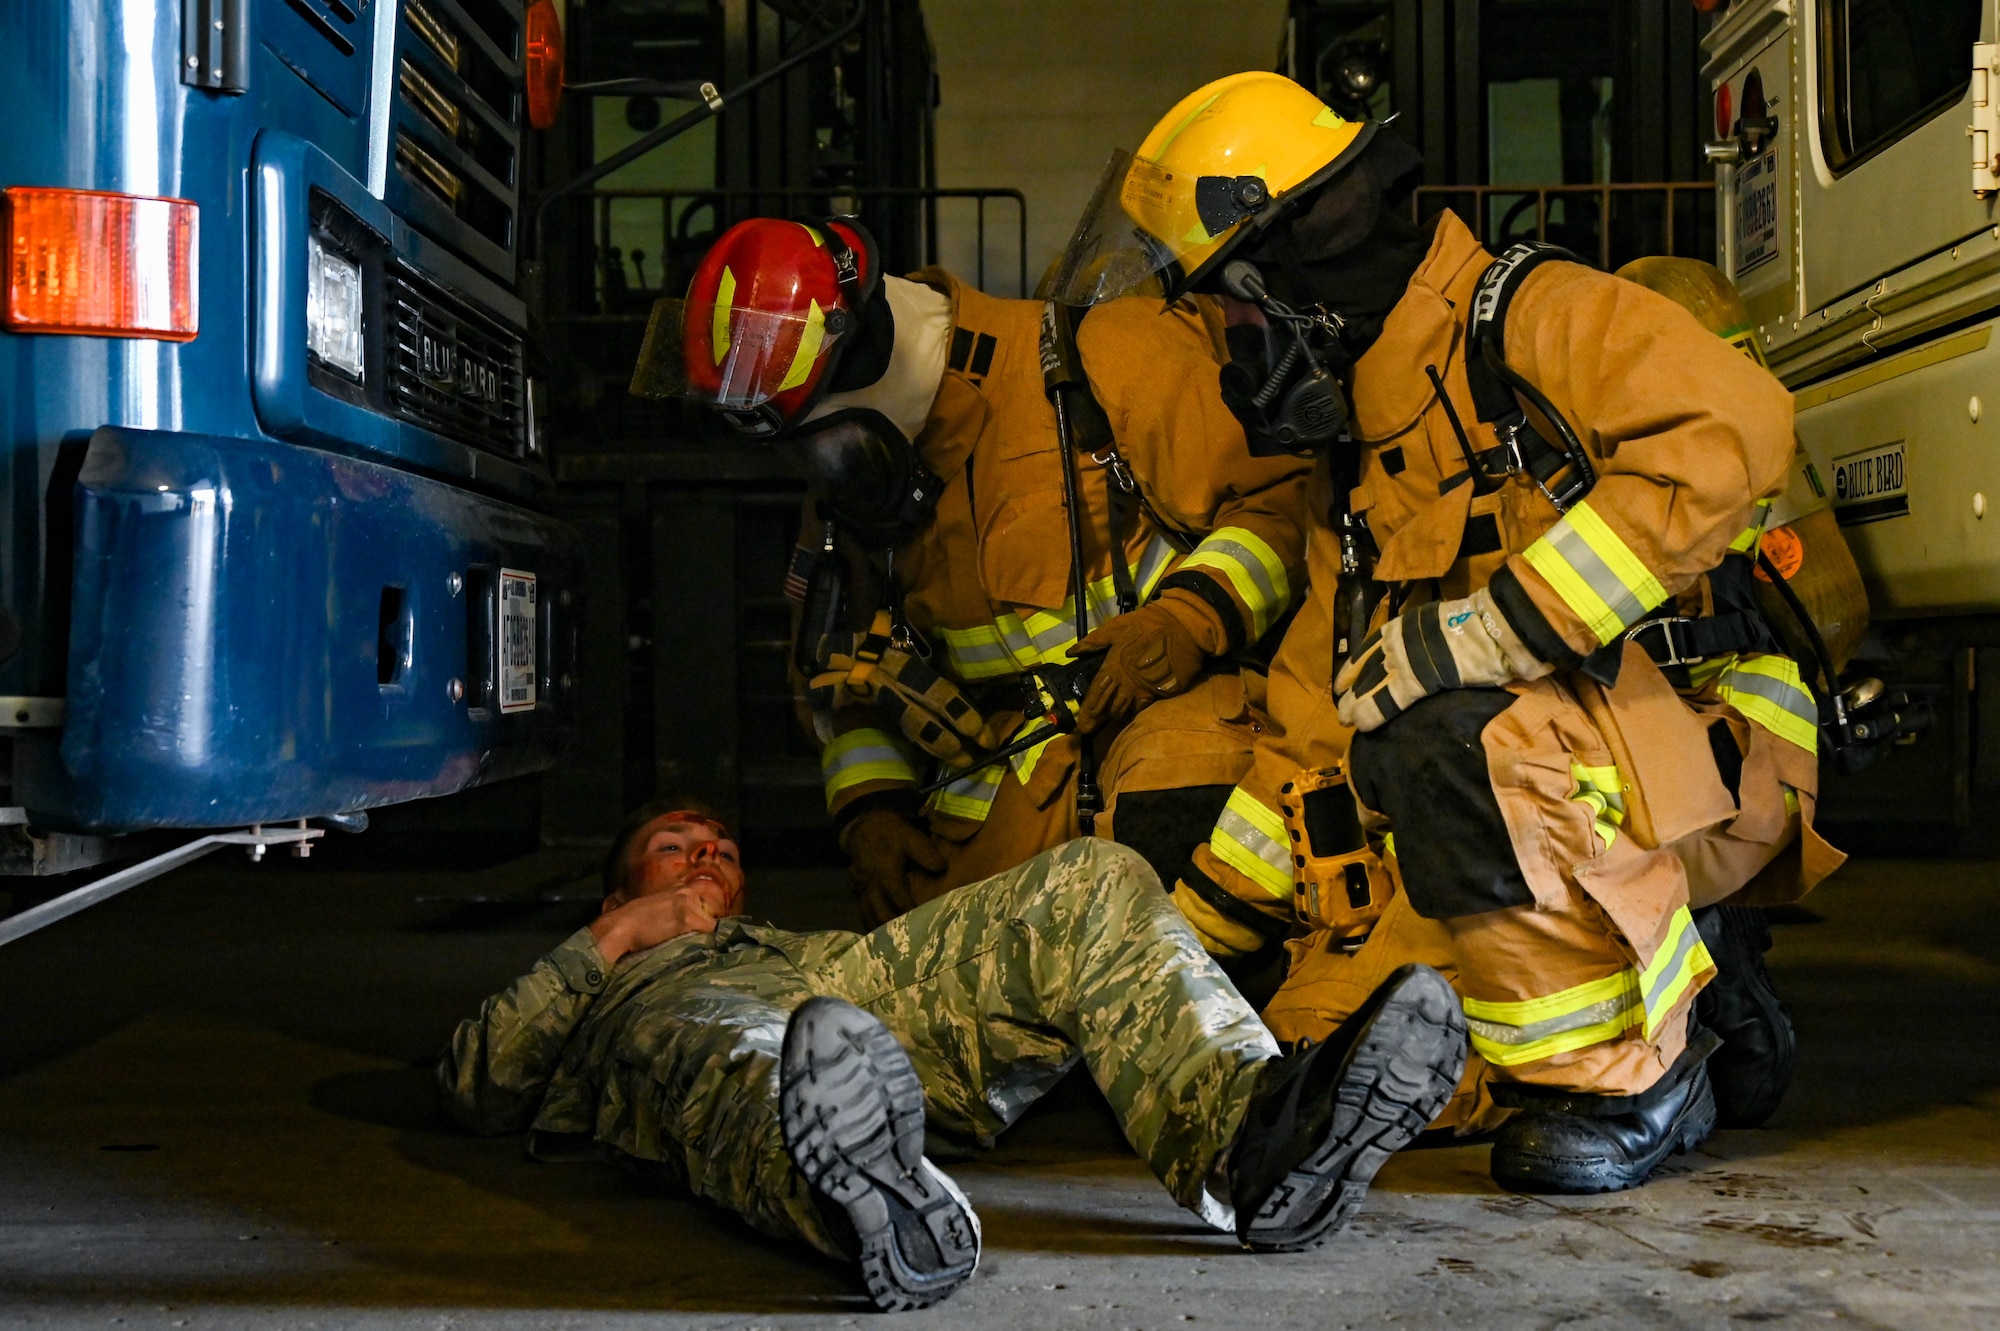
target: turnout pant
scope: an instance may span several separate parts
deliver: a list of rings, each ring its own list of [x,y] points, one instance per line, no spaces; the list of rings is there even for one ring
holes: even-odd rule
[[[996,876],[944,895],[803,969],[775,951],[705,977],[703,983],[628,1005],[608,1046],[614,1057],[600,1135],[628,1164],[674,1179],[774,1236],[801,1238],[832,1254],[838,1251],[783,1144],[778,1115],[778,1059],[790,1011],[814,994],[845,999],[878,1016],[907,1050],[924,1087],[929,1126],[959,1139],[988,1144],[1081,1058],[1114,1110],[1127,1138],[1177,1200],[1217,1224],[1227,1219],[1203,1185],[1242,1121],[1259,1066],[1277,1053],[1269,1033],[1203,950],[1144,862],[1128,849],[1100,841],[1078,839]]]
[[[1748,720],[1733,705],[1677,699],[1649,662],[1628,654],[1620,688],[1641,700],[1624,714],[1596,684],[1568,674],[1499,689],[1457,689],[1426,699],[1351,745],[1351,775],[1365,824],[1391,835],[1393,861],[1413,919],[1400,925],[1406,943],[1438,952],[1465,1002],[1473,1048],[1496,1078],[1597,1094],[1633,1094],[1652,1086],[1686,1047],[1691,1003],[1715,970],[1689,911],[1731,897],[1751,905],[1795,898],[1841,861],[1810,829],[1817,769],[1811,752]],[[1659,836],[1641,839],[1629,822],[1635,809]],[[1343,1002],[1338,985],[1321,988],[1322,1007]]]

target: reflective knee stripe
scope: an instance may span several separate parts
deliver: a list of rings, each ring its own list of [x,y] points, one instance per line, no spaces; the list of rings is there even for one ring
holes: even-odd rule
[[[1667,599],[1663,586],[1625,542],[1585,502],[1576,503],[1551,529],[1522,552],[1527,563],[1543,576],[1573,611],[1605,645]]]
[[[1618,1038],[1635,1027],[1650,1041],[1701,973],[1714,965],[1685,905],[1672,915],[1666,940],[1642,970],[1632,968],[1543,997],[1515,1002],[1463,999],[1473,1048],[1495,1066],[1511,1066],[1539,1060]]]
[[[1073,593],[1059,609],[1035,611],[1025,617],[1004,611],[992,623],[965,628],[940,628],[933,630],[944,646],[947,664],[958,679],[969,682],[1017,675],[1034,666],[1067,660],[1075,638],[1075,610]],[[1149,597],[1172,564],[1175,548],[1158,534],[1150,540],[1133,571],[1134,585],[1142,602]],[[1092,629],[1117,615],[1116,580],[1108,576],[1086,587],[1088,621]]]
[[[1211,850],[1219,859],[1278,897],[1290,901],[1293,891],[1292,857],[1282,816],[1239,787],[1232,791],[1208,841]]]
[[[1765,654],[1739,657],[1720,678],[1717,694],[1745,717],[1807,751],[1817,753],[1818,711],[1813,695],[1801,679],[1796,661],[1784,656]]]
[[[1469,998],[1463,999],[1472,1047],[1495,1066],[1513,1066],[1615,1039],[1644,1020],[1637,973],[1628,968],[1604,979],[1593,981],[1548,996],[1517,1002],[1494,1002]]]
[[[1767,521],[1773,503],[1772,499],[1759,499],[1756,503],[1752,521],[1730,544],[1729,549],[1732,553],[1753,554]]]
[[[989,814],[1004,776],[1004,770],[996,764],[978,770],[945,786],[931,797],[927,809],[946,815],[983,823]]]
[[[896,781],[913,783],[918,779],[915,768],[899,740],[887,732],[871,728],[861,728],[837,736],[821,750],[821,764],[825,790],[830,808],[839,793],[860,784],[873,781]]]
[[[1607,849],[1614,843],[1625,816],[1622,779],[1617,766],[1590,767],[1572,761],[1571,770],[1577,789],[1569,798],[1585,804],[1592,809],[1595,830]]]
[[[1260,639],[1289,605],[1291,592],[1283,561],[1267,543],[1251,531],[1237,527],[1222,527],[1211,534],[1182,562],[1180,568],[1208,568],[1222,575],[1251,613],[1250,639]]]
[[[1714,967],[1714,963],[1692,919],[1688,907],[1682,906],[1676,910],[1670,921],[1666,940],[1640,974],[1640,988],[1645,1014],[1644,1036],[1649,1040],[1654,1037],[1665,1018],[1691,987],[1696,976]]]

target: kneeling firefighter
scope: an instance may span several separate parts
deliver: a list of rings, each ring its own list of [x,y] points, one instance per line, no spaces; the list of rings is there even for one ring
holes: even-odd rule
[[[1311,926],[1266,1017],[1280,1038],[1323,1037],[1365,1002],[1376,978],[1412,958],[1445,969],[1463,998],[1473,1053],[1457,1109],[1461,1122],[1505,1120],[1491,1156],[1495,1180],[1522,1191],[1589,1192],[1634,1186],[1726,1117],[1746,1124],[1769,1116],[1789,1079],[1793,1036],[1762,966],[1761,905],[1796,899],[1843,860],[1813,831],[1819,715],[1814,696],[1758,611],[1751,578],[1763,518],[1793,459],[1790,397],[1771,375],[1666,298],[1539,244],[1490,255],[1450,211],[1419,227],[1408,206],[1422,161],[1380,125],[1347,122],[1281,75],[1248,73],[1205,86],[1167,114],[1126,169],[1116,217],[1084,226],[1163,265],[1168,292],[1223,291],[1230,299],[1223,391],[1255,450],[1317,451],[1310,595],[1273,664],[1270,732],[1174,895],[1213,952],[1239,955]]]
[[[746,438],[768,442],[812,488],[787,587],[796,602],[793,674],[803,720],[820,744],[826,797],[851,862],[851,880],[870,924],[1093,830],[1131,844],[1171,875],[1247,766],[1261,722],[1262,677],[1234,662],[1288,612],[1301,582],[1306,461],[1249,457],[1215,386],[1222,330],[1217,302],[1112,301],[1081,319],[1037,301],[992,299],[940,269],[884,277],[865,229],[849,218],[814,225],[759,218],[726,231],[699,266],[679,318],[657,313],[649,343],[678,340],[677,353],[649,345],[638,379],[665,360],[680,366],[679,392],[709,403]]]

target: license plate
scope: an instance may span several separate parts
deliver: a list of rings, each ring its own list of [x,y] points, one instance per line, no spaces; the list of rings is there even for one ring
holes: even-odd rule
[[[1778,204],[1778,150],[1774,143],[1757,157],[1737,168],[1736,183],[1736,276],[1740,280],[1742,276],[1779,256]]]
[[[535,573],[502,568],[500,575],[500,710],[504,713],[532,710],[537,704],[537,582]]]
[[[1840,456],[1833,460],[1834,483],[1833,505],[1840,525],[1854,525],[1907,515],[1909,508],[1904,441],[1900,440]]]

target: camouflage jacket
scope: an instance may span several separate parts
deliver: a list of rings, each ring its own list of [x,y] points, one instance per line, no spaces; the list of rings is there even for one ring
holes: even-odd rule
[[[581,929],[536,962],[530,971],[483,1003],[478,1015],[459,1024],[436,1072],[446,1114],[467,1130],[489,1135],[532,1129],[538,1133],[596,1135],[606,1112],[604,1071],[617,1056],[617,1037],[646,1011],[670,1008],[689,991],[710,986],[770,994],[797,994],[802,972],[817,971],[860,941],[859,934],[839,931],[793,933],[732,916],[711,932],[686,935],[607,965],[588,928]]]

